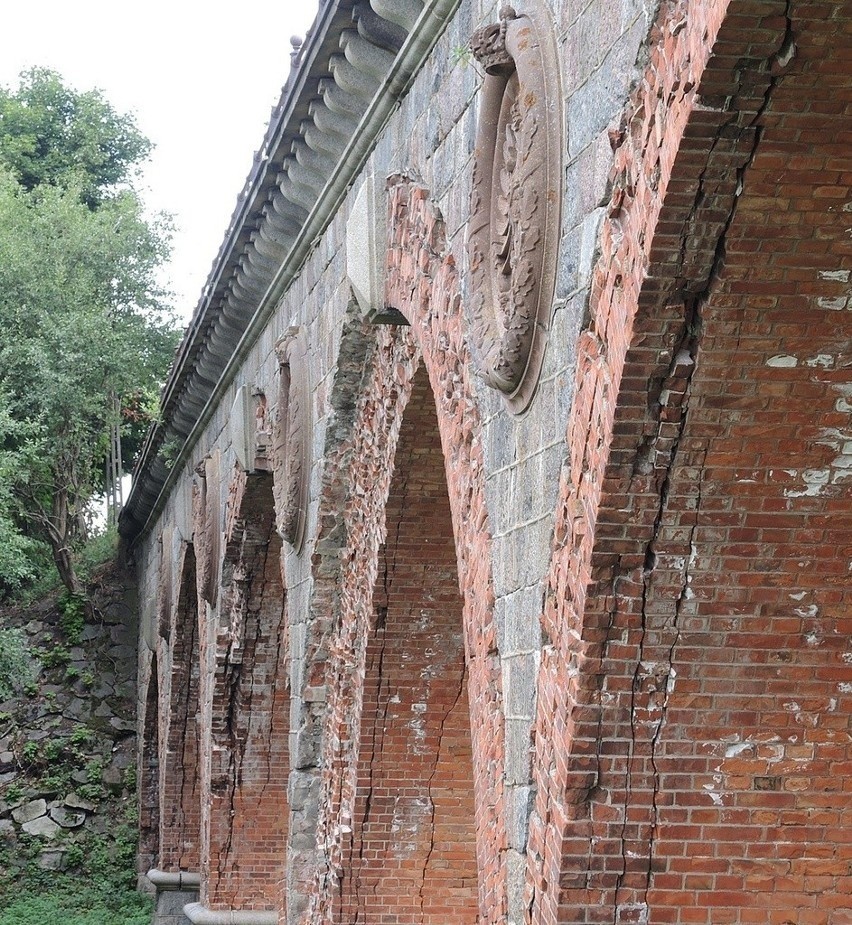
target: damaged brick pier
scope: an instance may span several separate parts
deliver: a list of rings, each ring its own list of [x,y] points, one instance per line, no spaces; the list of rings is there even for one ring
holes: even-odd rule
[[[847,0],[519,0],[513,7],[463,0],[328,0],[300,48],[164,392],[162,419],[149,435],[121,526],[139,565],[142,879],[158,892],[157,925],[422,925],[632,923],[851,925],[852,915],[852,3]]]

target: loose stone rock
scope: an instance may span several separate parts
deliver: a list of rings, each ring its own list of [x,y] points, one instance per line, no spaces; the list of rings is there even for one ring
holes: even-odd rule
[[[24,824],[45,815],[47,811],[47,805],[45,799],[37,799],[24,804],[11,812],[15,822],[19,824]]]
[[[85,812],[71,812],[63,806],[58,806],[50,810],[50,818],[63,828],[76,828],[84,824],[86,817]]]
[[[60,826],[47,816],[42,816],[25,823],[22,827],[25,832],[30,835],[44,837],[50,839],[54,838],[61,830]]]
[[[64,869],[65,863],[65,851],[62,849],[49,849],[42,852],[39,858],[39,868],[58,871]]]
[[[64,805],[72,809],[79,809],[88,812],[94,812],[96,808],[96,804],[80,796],[76,792],[71,792],[64,799]]]

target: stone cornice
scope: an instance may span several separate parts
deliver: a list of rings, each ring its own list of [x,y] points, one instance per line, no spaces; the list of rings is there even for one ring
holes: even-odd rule
[[[174,481],[240,365],[299,270],[317,237],[324,231],[374,145],[376,139],[458,5],[459,0],[322,0],[318,16],[298,54],[242,193],[163,392],[161,420],[148,432],[134,477],[134,484],[119,523],[122,534],[131,540],[152,526]]]

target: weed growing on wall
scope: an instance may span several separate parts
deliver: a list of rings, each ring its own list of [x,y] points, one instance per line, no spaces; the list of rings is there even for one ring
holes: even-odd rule
[[[4,610],[4,627],[0,634],[0,679],[11,693],[6,711],[0,714],[0,737],[5,739],[8,753],[3,767],[5,782],[0,783],[0,925],[140,925],[150,923],[152,900],[136,892],[137,819],[132,686],[135,653],[127,641],[134,632],[123,625],[123,577],[100,568],[95,579],[80,595],[54,594],[43,600]],[[30,819],[16,813],[21,806],[29,806]],[[85,631],[97,619],[97,632],[92,635]],[[27,821],[40,823],[29,832]]]
[[[29,648],[24,632],[18,628],[0,629],[0,701],[4,701],[20,693],[24,692],[34,683],[38,673],[38,662]]]

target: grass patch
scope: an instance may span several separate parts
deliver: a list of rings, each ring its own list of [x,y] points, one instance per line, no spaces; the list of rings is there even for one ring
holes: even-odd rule
[[[39,895],[23,896],[7,902],[0,911],[0,925],[46,925],[51,922],[70,925],[149,925],[153,910],[152,899],[125,888],[116,893],[107,893],[103,888],[81,885],[62,875],[51,878],[60,881]]]
[[[134,925],[149,925],[153,911],[153,899],[135,891],[135,872],[136,827],[127,821],[118,823],[108,835],[85,834],[78,841],[57,844],[66,851],[67,870],[61,872],[41,868],[39,861],[42,853],[52,849],[35,837],[19,836],[15,860],[8,856],[10,848],[0,848],[0,925]]]

